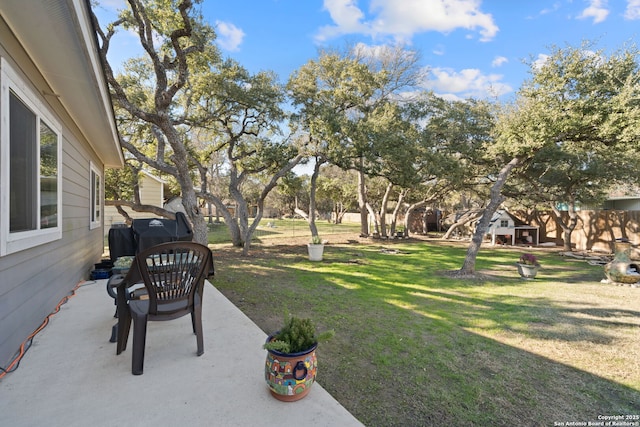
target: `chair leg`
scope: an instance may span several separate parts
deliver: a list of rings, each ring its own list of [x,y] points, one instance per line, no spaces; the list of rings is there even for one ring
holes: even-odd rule
[[[197,356],[201,356],[204,352],[203,338],[202,315],[202,305],[197,305],[199,306],[195,306],[192,312],[192,321],[197,340]]]
[[[109,342],[113,343],[117,342],[118,331],[118,327],[117,323],[112,326],[111,338],[110,336]]]
[[[133,323],[133,339],[132,362],[132,375],[139,375],[143,374],[144,356],[146,339],[147,319],[147,315],[141,316],[134,316]]]
[[[125,313],[120,313],[118,318],[117,329],[117,343],[116,354],[118,355],[125,351],[126,349],[129,333],[130,332],[131,318],[128,307],[126,307]]]

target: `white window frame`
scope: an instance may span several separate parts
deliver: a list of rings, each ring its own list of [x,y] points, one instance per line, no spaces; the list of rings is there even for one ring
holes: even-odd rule
[[[103,175],[96,165],[92,162],[90,162],[89,191],[89,213],[90,229],[94,229],[102,226],[103,222],[103,209],[102,209],[104,197],[103,196]],[[95,179],[99,180],[96,188]]]
[[[7,255],[57,240],[62,239],[62,174],[62,126],[39,96],[29,85],[14,69],[5,58],[0,58],[0,188],[4,189],[0,193],[0,256]],[[10,233],[10,201],[9,197],[10,173],[10,153],[9,104],[11,91],[36,115],[38,125],[42,121],[56,133],[57,137],[57,221],[56,227],[46,228],[40,228],[40,209],[37,210],[37,229]],[[40,206],[40,179],[37,183],[38,206]],[[40,160],[39,144],[37,144],[38,169]]]

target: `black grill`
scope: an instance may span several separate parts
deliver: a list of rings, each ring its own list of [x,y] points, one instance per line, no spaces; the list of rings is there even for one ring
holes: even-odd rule
[[[175,220],[160,218],[154,218],[134,219],[131,227],[114,226],[109,231],[109,244],[110,258],[113,262],[118,258],[124,256],[135,256],[138,252],[161,243],[177,241],[192,241],[193,237],[192,230],[186,217],[183,213],[177,211]]]

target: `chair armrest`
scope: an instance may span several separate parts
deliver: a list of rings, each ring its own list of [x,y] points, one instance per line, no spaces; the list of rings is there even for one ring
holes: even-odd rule
[[[121,284],[125,277],[124,275],[120,274],[116,274],[111,276],[107,282],[106,287],[107,292],[112,298],[116,299],[117,295],[117,293],[116,288]]]
[[[143,284],[136,283],[132,284],[122,284],[126,276],[122,274],[118,274],[111,276],[107,283],[107,291],[110,296],[115,299],[117,298],[117,289],[121,286],[123,286],[125,295],[127,301],[136,298],[140,295],[146,294],[146,290]]]

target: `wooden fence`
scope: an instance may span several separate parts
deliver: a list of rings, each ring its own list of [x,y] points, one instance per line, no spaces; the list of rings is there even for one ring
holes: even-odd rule
[[[578,222],[572,234],[572,240],[573,248],[577,250],[585,250],[610,253],[614,251],[614,243],[616,239],[623,238],[627,239],[634,245],[640,245],[640,211],[596,210],[578,211]],[[518,211],[511,214],[531,225],[540,227],[540,242],[554,242],[559,245],[563,245],[563,230],[558,224],[552,212],[540,211]],[[568,212],[562,212],[564,222],[568,222]]]

